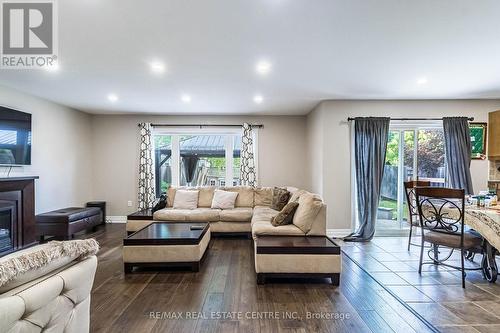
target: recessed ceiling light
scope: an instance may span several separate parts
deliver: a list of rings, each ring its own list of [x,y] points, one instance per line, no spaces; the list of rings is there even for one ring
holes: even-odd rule
[[[258,74],[263,75],[267,75],[271,70],[272,66],[270,62],[264,60],[260,60],[256,65],[255,69]]]
[[[157,61],[155,61],[150,64],[152,72],[160,74],[164,72],[165,70],[165,64],[161,62]]]
[[[425,77],[422,77],[417,80],[417,84],[422,85],[426,84],[428,81],[429,80]]]
[[[261,104],[263,101],[263,97],[260,95],[255,95],[253,99],[256,104]]]
[[[113,93],[110,94],[109,93],[107,97],[110,102],[115,102],[119,100],[117,99],[119,99],[117,95]]]
[[[190,103],[191,101],[191,96],[187,94],[183,94],[181,97],[181,100],[185,103]]]

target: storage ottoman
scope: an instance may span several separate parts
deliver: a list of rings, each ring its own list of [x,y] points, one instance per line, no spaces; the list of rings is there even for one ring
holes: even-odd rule
[[[45,236],[54,236],[60,239],[67,239],[72,238],[75,233],[91,228],[95,229],[96,226],[102,223],[102,209],[95,207],[80,208],[76,207],[71,207],[41,214],[36,216],[37,230],[41,241],[43,241]]]

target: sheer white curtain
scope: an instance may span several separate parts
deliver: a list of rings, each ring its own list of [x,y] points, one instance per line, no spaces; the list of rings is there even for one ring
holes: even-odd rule
[[[140,131],[140,148],[139,171],[138,203],[139,210],[151,208],[155,199],[154,174],[152,149],[153,151],[152,140],[152,127],[151,123],[139,123]]]

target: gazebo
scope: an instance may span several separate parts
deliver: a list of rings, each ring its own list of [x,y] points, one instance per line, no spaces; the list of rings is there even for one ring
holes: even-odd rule
[[[182,171],[184,172],[186,183],[191,184],[196,175],[201,169],[199,162],[201,158],[223,158],[226,156],[225,143],[225,136],[217,135],[198,135],[194,136],[182,137],[180,141],[180,154]],[[162,167],[172,155],[171,145],[166,145],[155,148],[155,173],[160,176]],[[241,140],[234,140],[233,157],[236,158],[240,157],[241,147]],[[160,192],[161,182],[161,177],[156,177],[156,186],[157,196]]]

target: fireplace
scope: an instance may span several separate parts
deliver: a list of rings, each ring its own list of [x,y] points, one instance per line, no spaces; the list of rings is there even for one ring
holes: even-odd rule
[[[16,227],[15,206],[5,203],[0,202],[0,254],[7,253],[13,251],[17,246]]]
[[[35,211],[34,188],[35,180],[39,177],[14,177],[10,178],[0,178],[0,257],[1,257],[11,252],[19,250],[37,243],[35,217]]]

